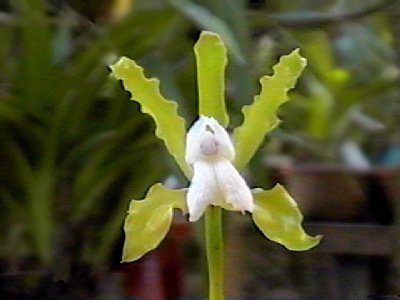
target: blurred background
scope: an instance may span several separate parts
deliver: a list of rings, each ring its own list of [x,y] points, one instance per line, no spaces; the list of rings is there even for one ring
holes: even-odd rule
[[[218,32],[226,42],[231,54],[227,77],[227,100],[232,120],[230,129],[241,123],[241,106],[250,103],[259,89],[257,80],[261,75],[270,74],[279,57],[297,47],[308,60],[308,66],[289,102],[280,109],[281,126],[270,134],[245,173],[250,185],[268,188],[279,181],[288,188],[304,212],[308,232],[325,236],[320,246],[308,252],[294,254],[264,239],[248,218],[234,214],[226,214],[227,294],[238,299],[363,299],[400,294],[400,250],[398,225],[400,221],[400,81],[398,64],[400,60],[400,0],[278,0],[274,1],[252,0],[97,0],[0,0],[0,299],[204,299],[206,277],[201,222],[193,226],[177,214],[172,230],[160,248],[134,263],[120,264],[123,237],[122,226],[130,199],[140,199],[154,182],[165,182],[171,187],[181,187],[187,184],[162,145],[154,136],[154,124],[149,117],[141,114],[138,106],[109,74],[108,66],[123,55],[133,58],[146,68],[147,75],[160,78],[162,94],[179,103],[181,115],[192,121],[196,118],[196,78],[192,48],[202,29]]]

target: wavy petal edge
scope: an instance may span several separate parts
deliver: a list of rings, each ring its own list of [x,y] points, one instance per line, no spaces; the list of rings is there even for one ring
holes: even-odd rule
[[[189,167],[186,163],[184,157],[185,147],[186,121],[178,113],[178,106],[176,102],[168,100],[161,95],[159,86],[160,84],[159,80],[155,78],[147,78],[144,73],[144,69],[133,60],[126,57],[121,57],[116,63],[110,66],[113,75],[117,80],[121,80],[125,89],[131,93],[131,99],[139,103],[141,107],[142,112],[151,116],[156,124],[156,129],[155,133],[157,137],[163,140],[169,152],[175,159],[181,169],[188,178],[192,175]]]

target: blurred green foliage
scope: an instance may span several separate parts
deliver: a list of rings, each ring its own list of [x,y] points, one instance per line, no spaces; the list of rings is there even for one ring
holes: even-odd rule
[[[261,68],[272,64],[276,53],[280,53],[283,49],[297,45],[309,63],[306,74],[302,78],[301,87],[291,95],[294,101],[280,112],[285,121],[282,129],[274,132],[272,138],[274,142],[270,144],[269,153],[287,154],[292,162],[299,163],[311,162],[346,163],[354,159],[346,150],[349,141],[357,150],[358,154],[371,163],[380,163],[375,158],[384,155],[383,148],[398,147],[398,141],[394,142],[394,137],[399,134],[399,128],[396,124],[399,108],[398,102],[399,92],[398,86],[399,70],[396,64],[396,54],[393,47],[393,28],[387,13],[396,1],[389,0],[364,2],[354,1],[298,1],[294,3],[286,1],[277,1],[264,9],[251,11],[253,29],[260,33],[259,44],[259,53],[255,56]],[[263,53],[263,49],[269,49],[269,54]]]
[[[13,3],[11,19],[0,26],[2,40],[0,44],[1,79],[0,98],[0,158],[2,168],[0,186],[2,218],[1,233],[2,255],[15,265],[23,263],[28,256],[45,266],[62,265],[64,260],[75,259],[97,264],[108,258],[113,245],[121,233],[121,228],[130,197],[141,197],[148,184],[165,177],[166,170],[159,144],[151,134],[153,125],[138,112],[138,107],[122,100],[128,96],[120,92],[118,87],[108,79],[108,66],[116,55],[124,54],[137,57],[153,54],[154,45],[159,45],[166,33],[176,26],[176,14],[169,10],[141,10],[116,25],[102,28],[91,27],[82,29],[79,20],[69,13],[52,17],[43,1],[37,0],[20,0]]]

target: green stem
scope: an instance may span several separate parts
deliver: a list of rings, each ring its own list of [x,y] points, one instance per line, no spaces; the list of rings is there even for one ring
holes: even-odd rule
[[[209,296],[208,300],[224,300],[224,265],[223,244],[222,221],[222,209],[219,207],[210,206],[206,211],[205,216],[205,223],[206,243],[209,277]]]

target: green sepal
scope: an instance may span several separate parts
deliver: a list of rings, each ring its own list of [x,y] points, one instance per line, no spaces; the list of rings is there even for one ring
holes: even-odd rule
[[[234,131],[234,139],[236,143],[236,154],[235,165],[240,169],[246,166],[262,143],[264,136],[279,124],[279,120],[277,116],[277,112],[280,106],[289,100],[288,95],[288,91],[293,88],[306,65],[306,59],[299,54],[299,48],[288,55],[282,56],[278,64],[273,67],[274,73],[272,76],[264,76],[260,79],[261,87],[261,93],[255,97],[254,102],[250,105],[243,108],[244,119],[243,124]]]
[[[306,234],[302,226],[303,217],[296,203],[287,192],[284,187],[278,184],[273,189],[266,191],[259,189],[252,190],[254,196],[255,206],[252,216],[254,222],[257,226],[267,238],[284,246],[289,250],[298,251],[302,251],[307,250],[317,245],[323,236],[312,237]]]
[[[185,153],[185,137],[186,135],[185,120],[179,116],[177,111],[178,107],[177,103],[166,99],[161,94],[159,88],[159,80],[154,78],[146,78],[142,67],[136,64],[136,62],[123,56],[119,61],[110,67],[115,78],[122,81],[125,89],[132,94],[132,100],[137,101],[141,106],[143,112],[150,115],[154,119],[156,126],[156,136],[163,140],[168,150],[175,159],[180,167],[187,177],[190,177],[191,171],[184,159]]]
[[[229,118],[226,109],[224,92],[225,94],[225,70],[227,63],[227,50],[221,38],[218,34],[206,31],[202,31],[199,39],[194,48],[196,58],[197,66],[198,98],[199,98],[199,114],[215,118],[222,126],[226,127],[229,122]]]
[[[131,201],[124,227],[125,235],[125,241],[123,249],[123,253],[122,262],[129,262],[134,261],[140,258],[148,252],[156,248],[165,237],[171,225],[173,216],[173,209],[177,208],[187,213],[185,197],[186,197],[186,189],[174,190],[167,189],[161,184],[156,184],[150,188],[145,199],[139,201],[135,200]]]

